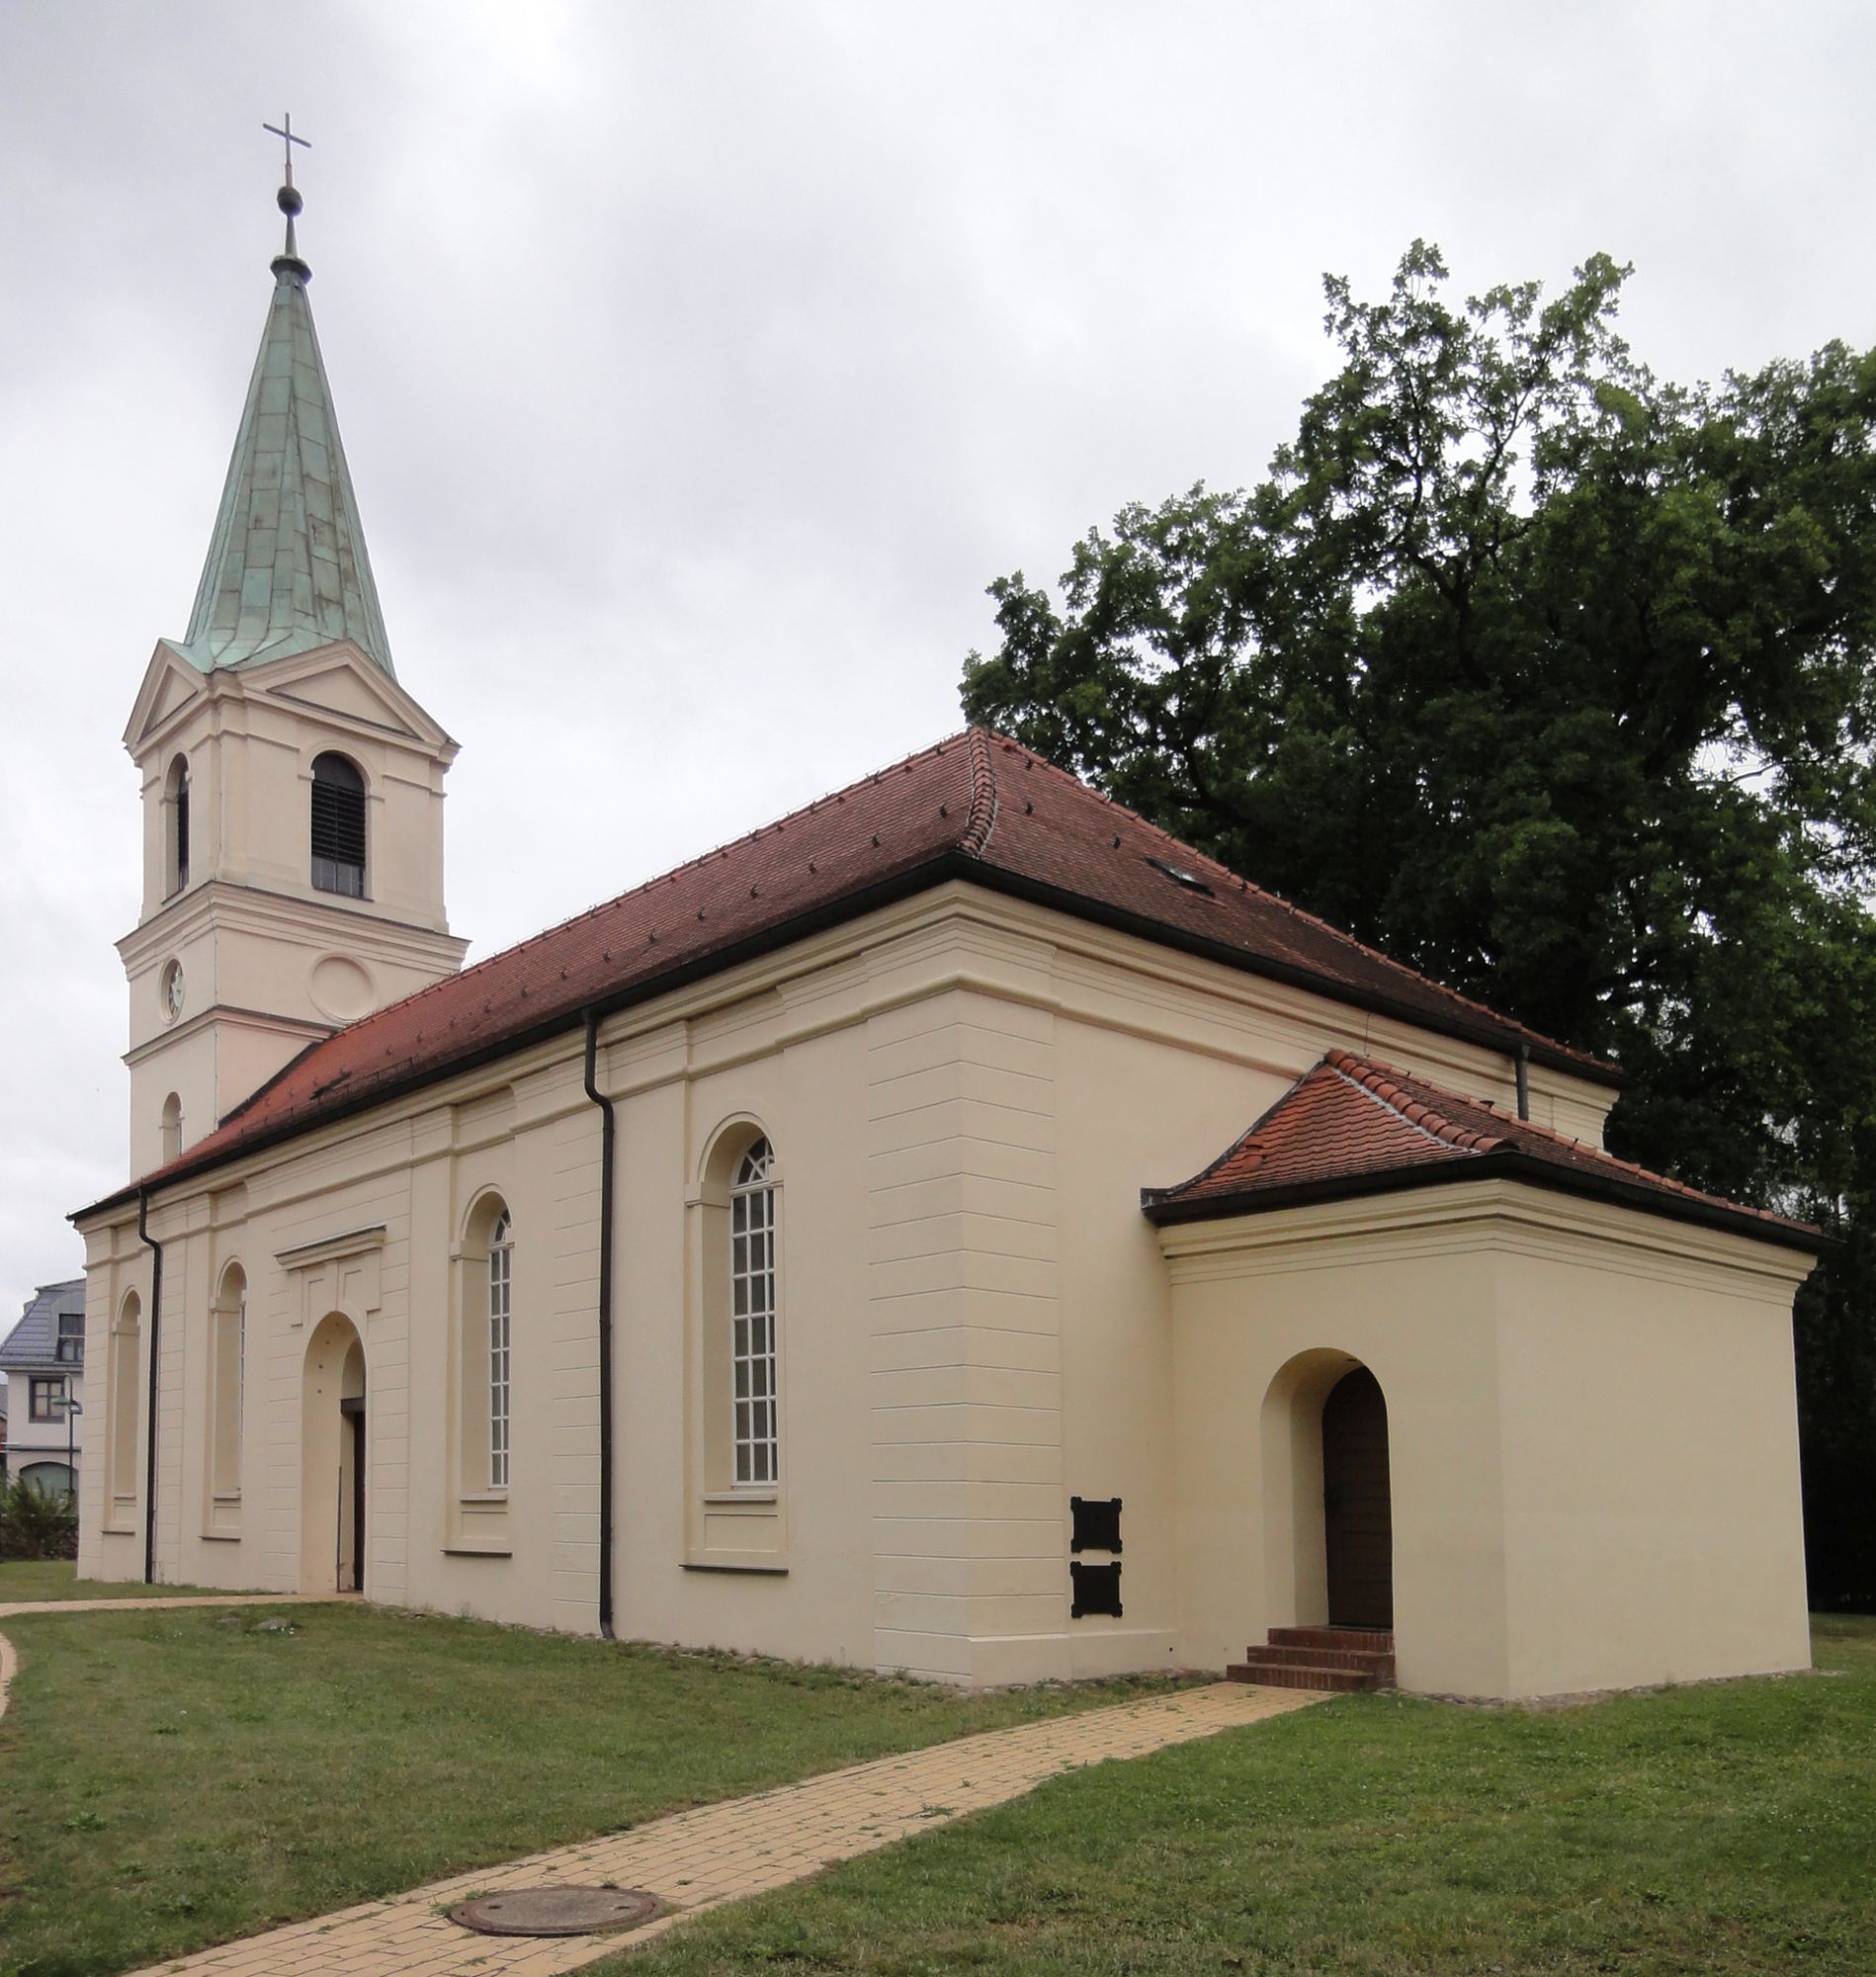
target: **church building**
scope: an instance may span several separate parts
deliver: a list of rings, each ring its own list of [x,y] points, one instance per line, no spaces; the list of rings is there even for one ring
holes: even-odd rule
[[[977,1685],[1183,1667],[1249,1670],[1261,1679],[1508,1698],[1805,1667],[1808,1649],[1790,1310],[1822,1240],[1806,1226],[1691,1191],[1601,1150],[1619,1071],[1447,990],[1225,869],[999,734],[967,730],[469,969],[444,908],[444,784],[456,744],[395,675],[310,313],[287,187],[288,237],[188,633],[156,644],[125,734],[143,790],[143,911],[121,947],[130,991],[131,1183],[75,1216],[87,1254],[83,1574],[342,1594],[536,1626],[803,1658]]]

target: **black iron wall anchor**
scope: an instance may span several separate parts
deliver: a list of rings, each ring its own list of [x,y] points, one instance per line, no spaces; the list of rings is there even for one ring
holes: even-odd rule
[[[1070,1563],[1071,1587],[1072,1590],[1070,1616],[1076,1619],[1091,1615],[1122,1617],[1123,1611],[1120,1590],[1121,1563],[1094,1564],[1077,1560]]]
[[[1079,1553],[1085,1550],[1102,1551],[1118,1555],[1122,1552],[1120,1525],[1122,1500],[1117,1497],[1110,1499],[1092,1499],[1070,1496],[1071,1552]]]
[[[1120,1587],[1121,1565],[1117,1560],[1122,1548],[1120,1521],[1122,1499],[1093,1499],[1071,1496],[1071,1552],[1096,1551],[1117,1555],[1112,1563],[1095,1563],[1072,1558],[1069,1566],[1072,1591],[1070,1617],[1076,1619],[1091,1615],[1122,1617]]]

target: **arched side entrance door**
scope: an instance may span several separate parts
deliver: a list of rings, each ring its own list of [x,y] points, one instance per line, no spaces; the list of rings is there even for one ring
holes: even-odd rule
[[[315,1593],[364,1590],[367,1559],[367,1492],[366,1358],[357,1330],[346,1316],[333,1312],[316,1327],[307,1344],[302,1383],[300,1590]]]
[[[1380,1384],[1364,1366],[1342,1377],[1323,1401],[1322,1419],[1323,1525],[1329,1625],[1389,1629],[1393,1627],[1392,1527],[1387,1407]]]

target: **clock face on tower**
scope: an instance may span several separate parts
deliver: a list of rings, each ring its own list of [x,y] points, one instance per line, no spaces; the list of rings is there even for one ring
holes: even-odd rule
[[[172,958],[164,967],[160,980],[160,991],[161,1005],[165,1020],[173,1021],[183,1010],[186,992],[185,977],[180,962]]]

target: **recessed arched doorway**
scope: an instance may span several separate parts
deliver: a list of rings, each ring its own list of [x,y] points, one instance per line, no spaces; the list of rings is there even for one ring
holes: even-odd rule
[[[357,1328],[347,1316],[334,1312],[322,1320],[307,1342],[302,1381],[300,1591],[317,1593],[365,1590],[368,1557],[366,1508],[368,1465],[366,1355]]]
[[[1280,1626],[1393,1628],[1393,1526],[1387,1403],[1376,1375],[1355,1354],[1323,1346],[1299,1352],[1278,1368],[1259,1410],[1266,1623]]]
[[[1391,1629],[1393,1625],[1393,1539],[1387,1407],[1380,1385],[1368,1368],[1359,1366],[1344,1375],[1323,1400],[1322,1414],[1323,1543],[1328,1624],[1341,1627]]]

